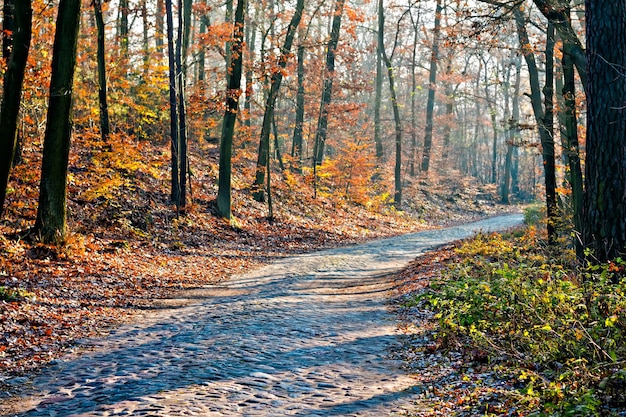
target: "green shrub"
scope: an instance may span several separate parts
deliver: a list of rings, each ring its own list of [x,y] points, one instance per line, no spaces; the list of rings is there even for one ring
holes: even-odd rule
[[[471,341],[473,347],[489,353],[492,361],[500,360],[513,369],[523,383],[522,396],[538,398],[540,406],[535,415],[558,416],[605,415],[612,407],[626,407],[626,281],[623,277],[626,265],[621,259],[602,265],[590,265],[578,271],[549,258],[536,241],[533,228],[529,228],[528,233],[520,238],[479,235],[457,249],[463,260],[449,266],[441,278],[431,284],[429,291],[422,296],[435,312],[440,324],[440,336],[445,340],[465,338]]]

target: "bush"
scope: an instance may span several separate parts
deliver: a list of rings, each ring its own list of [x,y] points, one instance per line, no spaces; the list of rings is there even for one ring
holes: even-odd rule
[[[578,270],[549,258],[536,240],[532,227],[529,233],[519,238],[497,235],[480,235],[464,244],[457,250],[463,261],[450,265],[441,278],[431,284],[430,290],[422,296],[436,313],[441,329],[440,336],[449,343],[456,339],[469,340],[473,348],[488,352],[490,360],[503,362],[513,370],[523,384],[520,393],[528,405],[530,397],[540,404],[533,415],[557,416],[606,415],[612,410],[626,407],[626,281],[623,277],[626,265],[621,259],[602,265],[590,265]]]

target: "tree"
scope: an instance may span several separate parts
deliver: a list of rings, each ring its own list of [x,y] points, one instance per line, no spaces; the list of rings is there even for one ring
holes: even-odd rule
[[[239,104],[239,99],[241,95],[241,81],[243,62],[244,24],[244,13],[246,0],[239,0],[236,7],[233,37],[231,52],[230,66],[227,79],[227,100],[222,127],[220,146],[217,209],[220,216],[229,219],[232,217],[231,206],[231,190],[232,144],[234,133],[234,129],[237,117]]]
[[[622,1],[586,0],[586,51],[588,63],[587,112],[587,143],[586,148],[584,216],[585,218],[584,243],[597,261],[602,262],[614,259],[623,254],[626,243],[626,107],[623,102],[626,95],[626,75],[624,71],[624,62],[626,62],[626,3]]]
[[[442,9],[441,0],[437,0],[435,14],[432,45],[431,50],[431,55],[429,75],[429,84],[427,104],[426,115],[426,125],[424,137],[424,145],[421,164],[421,172],[427,172],[430,165],[432,142],[433,120],[436,84],[437,62],[439,58],[439,38],[441,23],[441,17]]]
[[[177,210],[180,209],[180,188],[179,165],[179,154],[180,148],[177,91],[176,62],[174,46],[172,0],[165,0],[167,27],[168,55],[169,69],[169,97],[170,119],[170,135],[171,141],[170,145],[171,151],[171,189],[170,198],[177,206]]]
[[[270,175],[269,171],[266,172],[268,165],[270,142],[270,135],[273,119],[274,121],[274,107],[282,81],[284,73],[299,23],[300,23],[304,6],[304,0],[298,0],[294,14],[289,24],[286,36],[276,68],[272,72],[269,92],[266,101],[265,109],[261,131],[256,173],[255,180],[253,187],[253,195],[256,201],[264,201],[264,193],[263,188],[265,181],[265,175]]]
[[[329,106],[331,102],[334,76],[335,62],[335,56],[340,34],[340,29],[345,0],[337,0],[333,16],[330,37],[327,45],[325,70],[318,123],[314,145],[314,151],[313,162],[314,168],[323,162],[325,142],[327,137],[328,119]]]
[[[44,243],[63,243],[66,238],[67,171],[71,133],[71,116],[73,92],[73,79],[76,62],[81,0],[60,0],[58,10],[51,68],[51,78],[46,128],[44,143],[39,202],[34,230],[35,235],[40,237]]]
[[[19,114],[25,70],[29,52],[31,39],[32,9],[30,0],[17,1],[14,10],[15,23],[13,31],[13,41],[11,46],[7,46],[4,51],[11,50],[6,71],[4,77],[4,89],[0,111],[0,217],[2,216],[10,172],[17,141],[18,132],[17,123]]]
[[[539,134],[542,147],[547,214],[548,219],[547,224],[548,238],[551,243],[555,243],[557,235],[556,224],[558,218],[556,192],[555,159],[552,104],[553,98],[553,74],[554,32],[553,27],[549,24],[548,38],[546,44],[546,82],[543,90],[544,96],[544,106],[542,106],[541,96],[542,92],[539,83],[539,72],[526,28],[526,19],[519,5],[516,5],[513,10],[518,34],[519,45],[527,65],[531,90],[530,98],[534,116],[539,128]]]
[[[394,79],[394,73],[392,63],[386,52],[384,42],[384,0],[379,0],[378,9],[378,20],[379,24],[378,31],[378,53],[386,66],[395,124],[395,151],[394,186],[395,190],[394,195],[394,205],[397,209],[401,209],[402,199],[402,181],[401,174],[402,152],[402,130],[398,104]]]
[[[106,58],[105,47],[105,29],[102,11],[102,0],[93,0],[93,5],[97,31],[97,56],[98,78],[99,116],[100,122],[101,138],[103,142],[107,142],[110,131],[108,106],[107,99],[107,83],[106,66],[105,62]]]

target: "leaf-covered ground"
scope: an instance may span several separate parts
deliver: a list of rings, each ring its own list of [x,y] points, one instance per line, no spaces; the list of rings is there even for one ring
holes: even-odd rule
[[[244,153],[236,158],[233,209],[236,220],[231,224],[215,216],[213,206],[217,190],[216,145],[194,143],[191,155],[191,203],[184,214],[178,214],[169,202],[168,145],[126,140],[110,146],[79,136],[72,147],[69,174],[69,239],[64,247],[45,246],[28,233],[36,217],[40,143],[25,147],[22,164],[13,171],[5,214],[0,225],[0,383],[13,376],[31,372],[75,346],[77,340],[105,332],[139,312],[180,296],[183,291],[207,287],[240,272],[287,255],[434,227],[507,211],[508,207],[495,205],[495,189],[481,186],[462,176],[440,178],[435,174],[406,186],[406,211],[398,212],[372,194],[372,204],[356,204],[348,199],[335,197],[330,189],[314,198],[310,178],[274,172],[274,222],[268,221],[266,205],[252,201],[249,190],[255,161]]]

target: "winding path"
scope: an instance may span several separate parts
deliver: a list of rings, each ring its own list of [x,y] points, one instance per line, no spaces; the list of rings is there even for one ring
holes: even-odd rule
[[[509,215],[451,228],[417,233],[358,245],[287,258],[268,266],[234,278],[223,286],[210,289],[212,297],[198,299],[181,307],[169,308],[147,314],[140,323],[122,326],[106,337],[85,342],[89,349],[56,362],[32,380],[26,381],[30,393],[19,399],[19,414],[0,411],[0,416],[234,416],[374,416],[403,415],[411,408],[412,398],[420,389],[412,378],[399,369],[400,363],[389,358],[389,350],[397,344],[396,326],[386,307],[387,293],[391,285],[389,276],[429,249],[454,240],[470,236],[476,232],[508,228],[521,223],[522,215]]]

